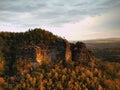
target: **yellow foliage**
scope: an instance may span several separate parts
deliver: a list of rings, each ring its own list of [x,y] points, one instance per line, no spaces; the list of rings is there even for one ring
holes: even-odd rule
[[[115,84],[112,80],[108,79],[109,80],[105,80],[104,83],[106,87],[112,90],[116,89],[115,88]]]
[[[78,66],[76,66],[75,71],[77,74],[80,70],[80,67]]]
[[[64,74],[62,77],[62,82],[64,82],[66,80],[66,76]]]
[[[61,89],[63,89],[62,84],[60,81],[58,82],[57,83],[57,89],[63,90]]]
[[[77,64],[72,67],[65,66],[56,64],[55,65],[53,64],[54,65],[43,66],[39,66],[33,71],[26,73],[28,74],[24,74],[21,76],[17,75],[11,76],[7,78],[6,77],[4,78],[1,77],[0,80],[0,85],[3,86],[3,90],[7,90],[8,89],[8,85],[15,90],[21,89],[30,90],[64,90],[62,89],[69,90],[120,90],[120,83],[119,74],[120,72],[119,68],[117,68],[117,71],[114,67],[113,69],[116,72],[111,72],[117,75],[111,78],[111,74],[107,73],[109,71],[101,69],[101,65],[100,67],[95,67],[95,68],[91,70],[89,67],[80,65]],[[108,64],[107,67],[108,67],[113,64]],[[112,68],[108,70],[112,70]],[[117,66],[115,67],[120,67],[118,66]],[[22,68],[21,70],[23,70]],[[14,83],[16,84],[13,84]]]
[[[5,90],[1,87],[3,86],[0,86],[0,90]]]
[[[120,80],[119,79],[115,79],[115,86],[117,90],[120,90]]]
[[[86,70],[86,72],[85,72],[87,76],[91,77],[92,78],[93,78],[93,74],[90,70]]]
[[[55,74],[55,78],[58,79],[59,74],[56,72]]]
[[[86,76],[86,74],[82,72],[81,78],[85,78]]]
[[[0,84],[4,84],[5,81],[4,78],[0,77]]]
[[[64,68],[62,71],[63,74],[66,74],[67,72],[67,68]]]
[[[30,74],[27,74],[26,77],[27,78],[29,79],[31,77]]]
[[[86,80],[88,84],[90,84],[90,80],[87,76]]]
[[[44,76],[43,74],[40,74],[40,80],[42,80]]]
[[[0,71],[4,71],[3,70],[4,66],[3,68],[3,63],[0,63]]]
[[[94,70],[94,74],[98,74],[99,72],[99,71],[96,67]]]
[[[32,84],[33,81],[33,78],[31,77],[30,76],[29,80]]]
[[[24,89],[26,87],[26,83],[23,83],[22,86]]]
[[[53,84],[52,79],[49,79],[49,86],[53,86],[51,85]]]
[[[100,85],[98,85],[98,90],[103,90],[102,86]]]
[[[72,71],[71,76],[72,74],[72,77],[76,78],[76,75],[75,71]]]

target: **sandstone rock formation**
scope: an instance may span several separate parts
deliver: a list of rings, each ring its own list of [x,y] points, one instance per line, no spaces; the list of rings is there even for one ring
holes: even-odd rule
[[[66,47],[65,58],[66,62],[69,62],[72,58],[71,46],[70,43],[66,42],[66,46],[65,49]]]
[[[90,51],[87,49],[85,44],[81,42],[77,42],[76,44],[71,44],[72,58],[72,60],[82,62],[87,62],[93,60],[94,60],[94,56],[91,51]]]
[[[5,60],[8,64],[8,68],[12,69],[13,64],[18,60],[26,60],[41,64],[44,62],[48,61],[52,63],[55,63],[60,61],[61,60],[64,62],[68,62],[72,60],[72,61],[79,62],[88,62],[94,59],[94,54],[93,56],[92,52],[87,49],[85,44],[81,42],[77,42],[76,44],[71,44],[66,40],[62,38],[52,34],[53,33],[40,29],[35,29],[22,33],[14,33],[6,32],[0,33],[0,36],[2,44],[0,44],[2,48],[1,51],[4,56]]]
[[[70,43],[66,41],[60,41],[62,42],[57,42],[59,43],[52,46],[48,46],[48,48],[43,48],[40,46],[33,45],[29,46],[27,46],[23,48],[20,49],[19,52],[16,52],[16,59],[19,60],[19,59],[24,60],[29,60],[33,62],[37,62],[41,64],[42,62],[47,61],[52,61],[50,62],[54,63],[60,60],[68,61],[71,60],[71,50]]]
[[[22,48],[16,56],[17,59],[27,60],[31,60],[33,62],[37,62],[41,64],[43,63],[41,62],[48,61],[52,61],[50,62],[54,63],[60,60],[65,60],[63,61],[69,62],[71,60],[79,62],[88,62],[92,60],[94,60],[94,56],[91,51],[90,51],[87,49],[85,44],[81,42],[77,42],[76,44],[71,44],[67,41],[63,42],[64,41],[60,42],[56,45],[54,47],[54,45],[50,47],[51,46],[47,46],[50,48],[43,48],[43,49],[39,46],[31,46],[24,48]]]

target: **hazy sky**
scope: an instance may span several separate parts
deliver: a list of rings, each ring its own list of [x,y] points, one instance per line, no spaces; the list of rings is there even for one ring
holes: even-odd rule
[[[50,31],[62,37],[64,37],[69,40],[83,40],[90,39],[103,38],[116,37],[120,37],[120,0],[0,0],[0,31],[13,31],[17,32],[29,30],[27,29],[32,28],[42,28]]]

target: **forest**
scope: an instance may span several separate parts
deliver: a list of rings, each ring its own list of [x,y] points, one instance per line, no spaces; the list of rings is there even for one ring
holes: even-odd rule
[[[52,65],[47,63],[47,62],[41,65],[36,64],[33,68],[32,63],[28,62],[18,62],[15,67],[17,72],[14,75],[10,76],[6,75],[1,75],[0,80],[0,89],[3,90],[119,90],[120,88],[120,63],[106,62],[101,61],[96,59],[94,63],[95,65],[95,67],[90,67],[90,65],[84,65],[84,63],[76,63],[74,62],[64,63],[61,61],[58,63]],[[18,73],[22,70],[26,70],[25,69],[29,70],[29,72],[25,74],[22,74]],[[26,65],[23,64],[27,63],[26,64]]]
[[[111,62],[108,60],[102,60],[102,58],[96,57],[96,53],[97,55],[102,53],[101,57],[106,58],[102,55],[107,52],[101,50],[96,52],[94,50],[95,56],[93,60],[84,62],[82,61],[76,62],[73,60],[68,61],[70,62],[65,62],[65,60],[59,60],[58,59],[56,63],[49,63],[49,61],[45,61],[41,64],[33,62],[29,60],[18,60],[14,57],[18,51],[19,53],[21,48],[32,45],[39,45],[43,48],[49,48],[48,45],[55,45],[56,47],[60,47],[61,43],[66,42],[66,40],[58,36],[54,35],[50,32],[40,29],[33,29],[35,30],[30,30],[24,33],[19,33],[1,32],[0,35],[0,90],[120,90],[120,63],[118,62]],[[83,51],[81,52],[84,57],[85,53],[89,54],[88,53],[85,48],[85,46],[79,50],[83,49]],[[110,52],[114,54],[119,53],[119,51],[117,48],[116,53],[109,51]],[[115,58],[111,59],[111,55],[109,60],[114,60]],[[79,48],[74,48],[75,50]]]

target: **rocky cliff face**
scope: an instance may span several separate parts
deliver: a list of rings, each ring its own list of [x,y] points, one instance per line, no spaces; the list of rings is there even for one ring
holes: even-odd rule
[[[66,62],[69,62],[72,58],[71,46],[70,43],[66,42],[66,48],[65,46],[66,49],[65,54],[65,58]]]
[[[23,74],[31,70],[31,67],[34,67],[45,62],[54,64],[61,61],[61,59],[63,63],[67,63],[72,61],[76,62],[85,62],[86,66],[88,62],[90,66],[91,61],[94,60],[94,55],[87,49],[85,44],[83,43],[77,42],[79,43],[73,44],[69,43],[68,41],[62,38],[52,34],[53,33],[37,28],[36,29],[27,31],[27,32],[16,33],[8,32],[0,32],[0,60],[1,58],[4,62],[4,64],[8,69],[5,70],[6,74],[11,74],[15,72],[15,70],[22,73]],[[0,69],[0,73],[4,70],[5,66],[3,69]],[[78,64],[80,63],[76,63]],[[2,64],[3,66],[3,63]]]
[[[6,32],[0,33],[0,41],[3,43],[1,44],[0,42],[0,45],[2,48],[0,51],[2,52],[2,56],[3,54],[6,61],[7,63],[8,61],[8,66],[12,68],[13,64],[18,60],[26,60],[34,62],[37,62],[41,64],[44,62],[48,61],[52,63],[55,63],[61,61],[59,60],[63,60],[63,62],[69,62],[70,60],[78,62],[88,62],[94,59],[94,55],[87,49],[85,44],[80,42],[78,42],[75,44],[71,44],[66,40],[60,37],[56,36],[51,33],[41,29],[36,29],[34,30],[28,31],[24,33],[12,33]]]
[[[45,60],[49,60],[49,58],[46,52],[47,50],[41,48],[41,47],[33,45],[34,46],[27,46],[23,48],[19,49],[19,52],[16,52],[16,60],[29,60],[29,61],[41,63],[45,61]]]
[[[37,62],[41,64],[42,62],[47,61],[54,63],[59,61],[60,60],[68,61],[71,60],[71,50],[70,43],[66,41],[59,41],[58,43],[51,46],[52,45],[48,46],[46,47],[48,48],[43,48],[39,45],[40,46],[34,45],[27,46],[18,50],[20,51],[18,52],[16,52],[16,59],[18,60],[20,59],[25,60],[29,60],[33,62]]]
[[[71,44],[72,58],[72,60],[80,62],[88,62],[92,60],[94,60],[94,56],[91,51],[88,50],[85,44],[81,42],[77,42],[76,44]]]
[[[81,42],[77,42],[76,44],[70,44],[70,43],[66,41],[64,42],[60,42],[56,45],[54,47],[54,45],[50,47],[49,45],[48,48],[44,49],[46,48],[43,49],[39,46],[30,46],[26,48],[22,49],[21,49],[20,53],[19,53],[16,55],[17,59],[30,60],[34,62],[37,62],[41,64],[42,62],[47,61],[52,61],[50,62],[54,63],[60,60],[65,60],[63,61],[69,62],[71,60],[78,62],[88,62],[92,60],[94,60],[94,56],[91,51],[90,51],[87,49],[85,44]]]

